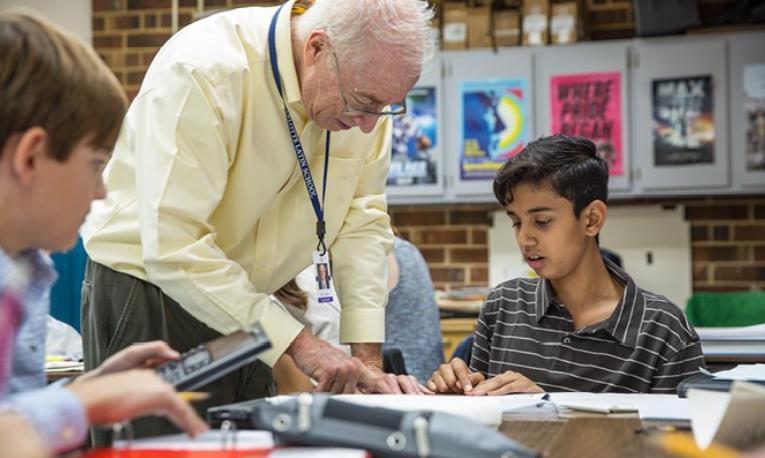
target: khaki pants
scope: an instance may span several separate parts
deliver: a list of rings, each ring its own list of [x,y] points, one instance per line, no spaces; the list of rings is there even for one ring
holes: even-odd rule
[[[89,260],[87,264],[82,290],[82,332],[85,369],[89,370],[96,367],[113,354],[134,343],[160,339],[165,341],[174,349],[181,353],[221,335],[194,318],[156,286]],[[205,401],[194,404],[203,419],[208,407],[274,395],[275,389],[270,368],[259,360],[208,384],[198,389],[212,395]],[[169,421],[159,417],[145,417],[131,422],[136,437],[142,437],[179,432]],[[97,429],[93,431],[93,445],[101,446],[110,444],[110,434],[107,430]]]

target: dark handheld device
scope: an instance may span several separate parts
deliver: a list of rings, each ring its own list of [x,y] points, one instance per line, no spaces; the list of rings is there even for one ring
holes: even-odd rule
[[[156,369],[162,379],[175,386],[176,390],[181,391],[192,390],[211,382],[255,360],[262,353],[271,348],[271,342],[258,322],[228,335],[220,337],[185,352],[178,361],[171,361],[160,366]]]

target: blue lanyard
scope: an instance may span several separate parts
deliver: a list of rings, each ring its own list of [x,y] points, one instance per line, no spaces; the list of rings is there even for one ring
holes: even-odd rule
[[[313,178],[298,134],[291,116],[285,102],[282,87],[278,66],[276,48],[275,31],[278,17],[283,5],[278,8],[271,21],[269,29],[268,40],[271,67],[276,86],[279,93],[292,142],[308,193],[317,219],[316,228],[316,234],[318,238],[317,250],[323,255],[327,252],[324,240],[326,229],[324,217],[324,206],[327,184],[327,178],[330,147],[330,131],[326,131],[325,157],[324,164],[322,197],[320,203]]]

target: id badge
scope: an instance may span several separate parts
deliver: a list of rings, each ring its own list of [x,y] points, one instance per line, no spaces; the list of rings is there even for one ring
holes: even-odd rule
[[[313,251],[313,258],[316,274],[315,278],[317,286],[317,299],[319,303],[333,302],[334,296],[332,285],[332,278],[330,270],[329,256],[327,251],[323,255],[318,251]]]

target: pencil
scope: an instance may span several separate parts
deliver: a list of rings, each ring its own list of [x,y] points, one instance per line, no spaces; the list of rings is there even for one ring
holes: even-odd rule
[[[190,402],[200,401],[209,398],[210,393],[204,392],[196,392],[187,391],[178,393],[179,397],[185,401]]]

